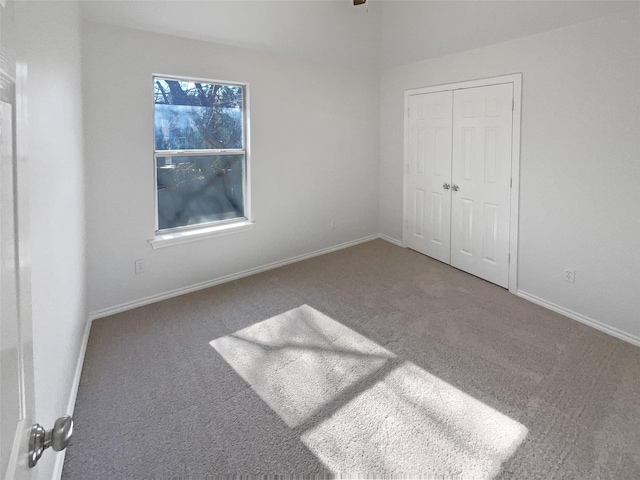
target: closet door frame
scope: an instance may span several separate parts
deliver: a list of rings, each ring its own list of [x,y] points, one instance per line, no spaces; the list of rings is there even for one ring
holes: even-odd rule
[[[517,288],[518,256],[519,195],[520,173],[520,137],[521,115],[522,73],[505,75],[451,83],[406,90],[404,94],[404,123],[403,184],[403,246],[407,246],[408,221],[407,210],[407,174],[409,167],[409,103],[410,96],[431,93],[510,83],[513,84],[513,111],[512,134],[511,165],[510,223],[509,250],[509,292],[516,294]]]

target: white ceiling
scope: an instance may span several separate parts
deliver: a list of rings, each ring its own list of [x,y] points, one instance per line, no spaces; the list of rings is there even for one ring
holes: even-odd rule
[[[449,54],[558,28],[604,16],[632,10],[637,14],[640,0],[620,1],[512,0],[508,1],[384,0],[370,0],[368,6],[353,7],[352,0],[147,0],[100,0],[82,2],[83,18],[96,22],[214,42],[262,51],[325,62],[374,67],[387,67]]]
[[[468,1],[384,1],[381,62],[384,66],[397,65],[429,58],[433,58],[551,30],[578,23],[631,10],[639,11],[640,1],[576,1],[554,0]]]

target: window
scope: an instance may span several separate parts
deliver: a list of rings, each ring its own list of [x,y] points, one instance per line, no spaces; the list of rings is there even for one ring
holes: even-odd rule
[[[155,159],[157,190],[157,212],[156,235],[212,226],[231,224],[248,220],[247,203],[247,121],[246,116],[247,88],[246,84],[154,76]]]

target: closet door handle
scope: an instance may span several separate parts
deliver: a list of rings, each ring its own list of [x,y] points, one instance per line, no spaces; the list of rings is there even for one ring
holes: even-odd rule
[[[459,190],[459,186],[455,184],[454,183],[451,187],[451,188],[453,191],[457,191]]]
[[[443,182],[443,189],[447,190],[450,189],[451,185],[450,187],[450,184],[445,182],[444,184]]]

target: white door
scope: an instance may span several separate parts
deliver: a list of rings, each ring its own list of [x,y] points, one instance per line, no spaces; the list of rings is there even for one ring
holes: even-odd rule
[[[406,243],[408,247],[446,263],[450,263],[450,237],[451,203],[449,186],[451,182],[452,103],[453,97],[451,91],[412,95],[409,99],[408,154],[406,169],[405,203],[406,207],[405,218],[407,228]]]
[[[495,85],[470,87],[409,95],[406,147],[405,198],[405,243],[408,247],[508,289],[511,212],[511,181],[514,83],[504,83]]]
[[[25,253],[27,236],[24,228],[26,221],[22,216],[25,212],[26,202],[18,191],[22,181],[17,177],[16,144],[16,129],[15,64],[3,52],[0,44],[0,337],[1,348],[0,361],[0,479],[31,479],[33,470],[28,467],[28,450],[30,430],[34,422],[34,387],[32,342],[30,308],[30,288]]]
[[[511,175],[513,83],[456,90],[453,95],[452,206],[451,265],[508,289],[509,271],[509,250]]]

